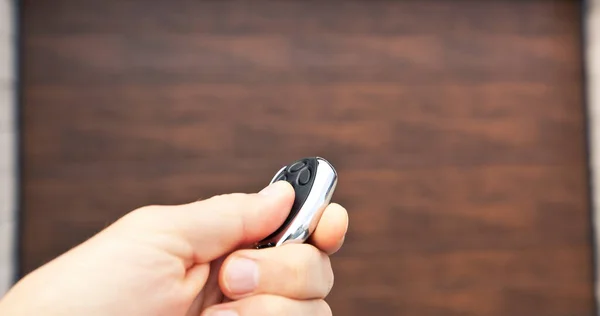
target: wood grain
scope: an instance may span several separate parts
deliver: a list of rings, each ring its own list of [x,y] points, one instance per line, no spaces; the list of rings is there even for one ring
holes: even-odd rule
[[[349,208],[351,223],[344,249],[333,258],[337,285],[328,299],[336,315],[593,315],[593,264],[586,159],[579,2],[571,1],[251,1],[58,1],[23,1],[22,110],[23,192],[21,266],[23,275],[85,239],[129,211],[142,205],[182,203],[224,192],[259,190],[281,165],[303,156],[320,155],[332,161],[341,176],[335,200]]]

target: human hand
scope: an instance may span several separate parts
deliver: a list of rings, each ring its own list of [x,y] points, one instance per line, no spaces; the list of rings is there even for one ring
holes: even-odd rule
[[[253,315],[331,315],[331,310],[324,300],[333,285],[333,274],[328,255],[334,253],[342,246],[348,223],[348,215],[344,208],[336,204],[329,204],[308,243],[256,250],[248,247],[271,233],[281,225],[289,212],[294,199],[294,192],[289,183],[281,181],[269,186],[258,194],[227,194],[188,204],[176,206],[149,206],[133,211],[85,242],[29,274],[14,286],[0,302],[0,315],[112,315],[248,316]]]

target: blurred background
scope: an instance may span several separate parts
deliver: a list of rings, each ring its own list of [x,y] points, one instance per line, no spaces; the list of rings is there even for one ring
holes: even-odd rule
[[[595,314],[593,204],[594,149],[594,99],[588,99],[595,62],[585,63],[600,28],[586,28],[597,10],[593,2],[524,0],[456,1],[262,1],[66,0],[13,2],[0,0],[0,66],[1,204],[2,288],[86,239],[127,212],[144,205],[185,203],[220,193],[259,191],[280,167],[301,157],[319,155],[333,162],[341,180],[333,200],[349,208],[350,224],[345,247],[332,258],[337,282],[328,300],[335,315],[519,315],[570,316]]]

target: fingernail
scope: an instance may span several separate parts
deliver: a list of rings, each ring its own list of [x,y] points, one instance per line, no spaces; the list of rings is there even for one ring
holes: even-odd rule
[[[258,285],[259,272],[257,264],[252,260],[244,258],[234,258],[227,266],[225,280],[227,288],[234,294],[239,295],[252,292]]]
[[[229,310],[216,310],[218,311],[209,312],[208,315],[209,316],[238,316],[237,312]]]

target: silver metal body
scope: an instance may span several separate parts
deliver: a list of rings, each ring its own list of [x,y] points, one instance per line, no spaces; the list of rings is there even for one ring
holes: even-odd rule
[[[338,178],[337,173],[331,164],[323,158],[317,157],[317,164],[314,182],[305,202],[301,207],[296,216],[281,232],[272,238],[261,241],[261,245],[272,243],[275,247],[290,243],[304,243],[314,231],[320,219],[323,212],[330,202],[331,198],[336,187]],[[277,177],[285,168],[285,166],[276,173],[270,183],[273,183]]]

